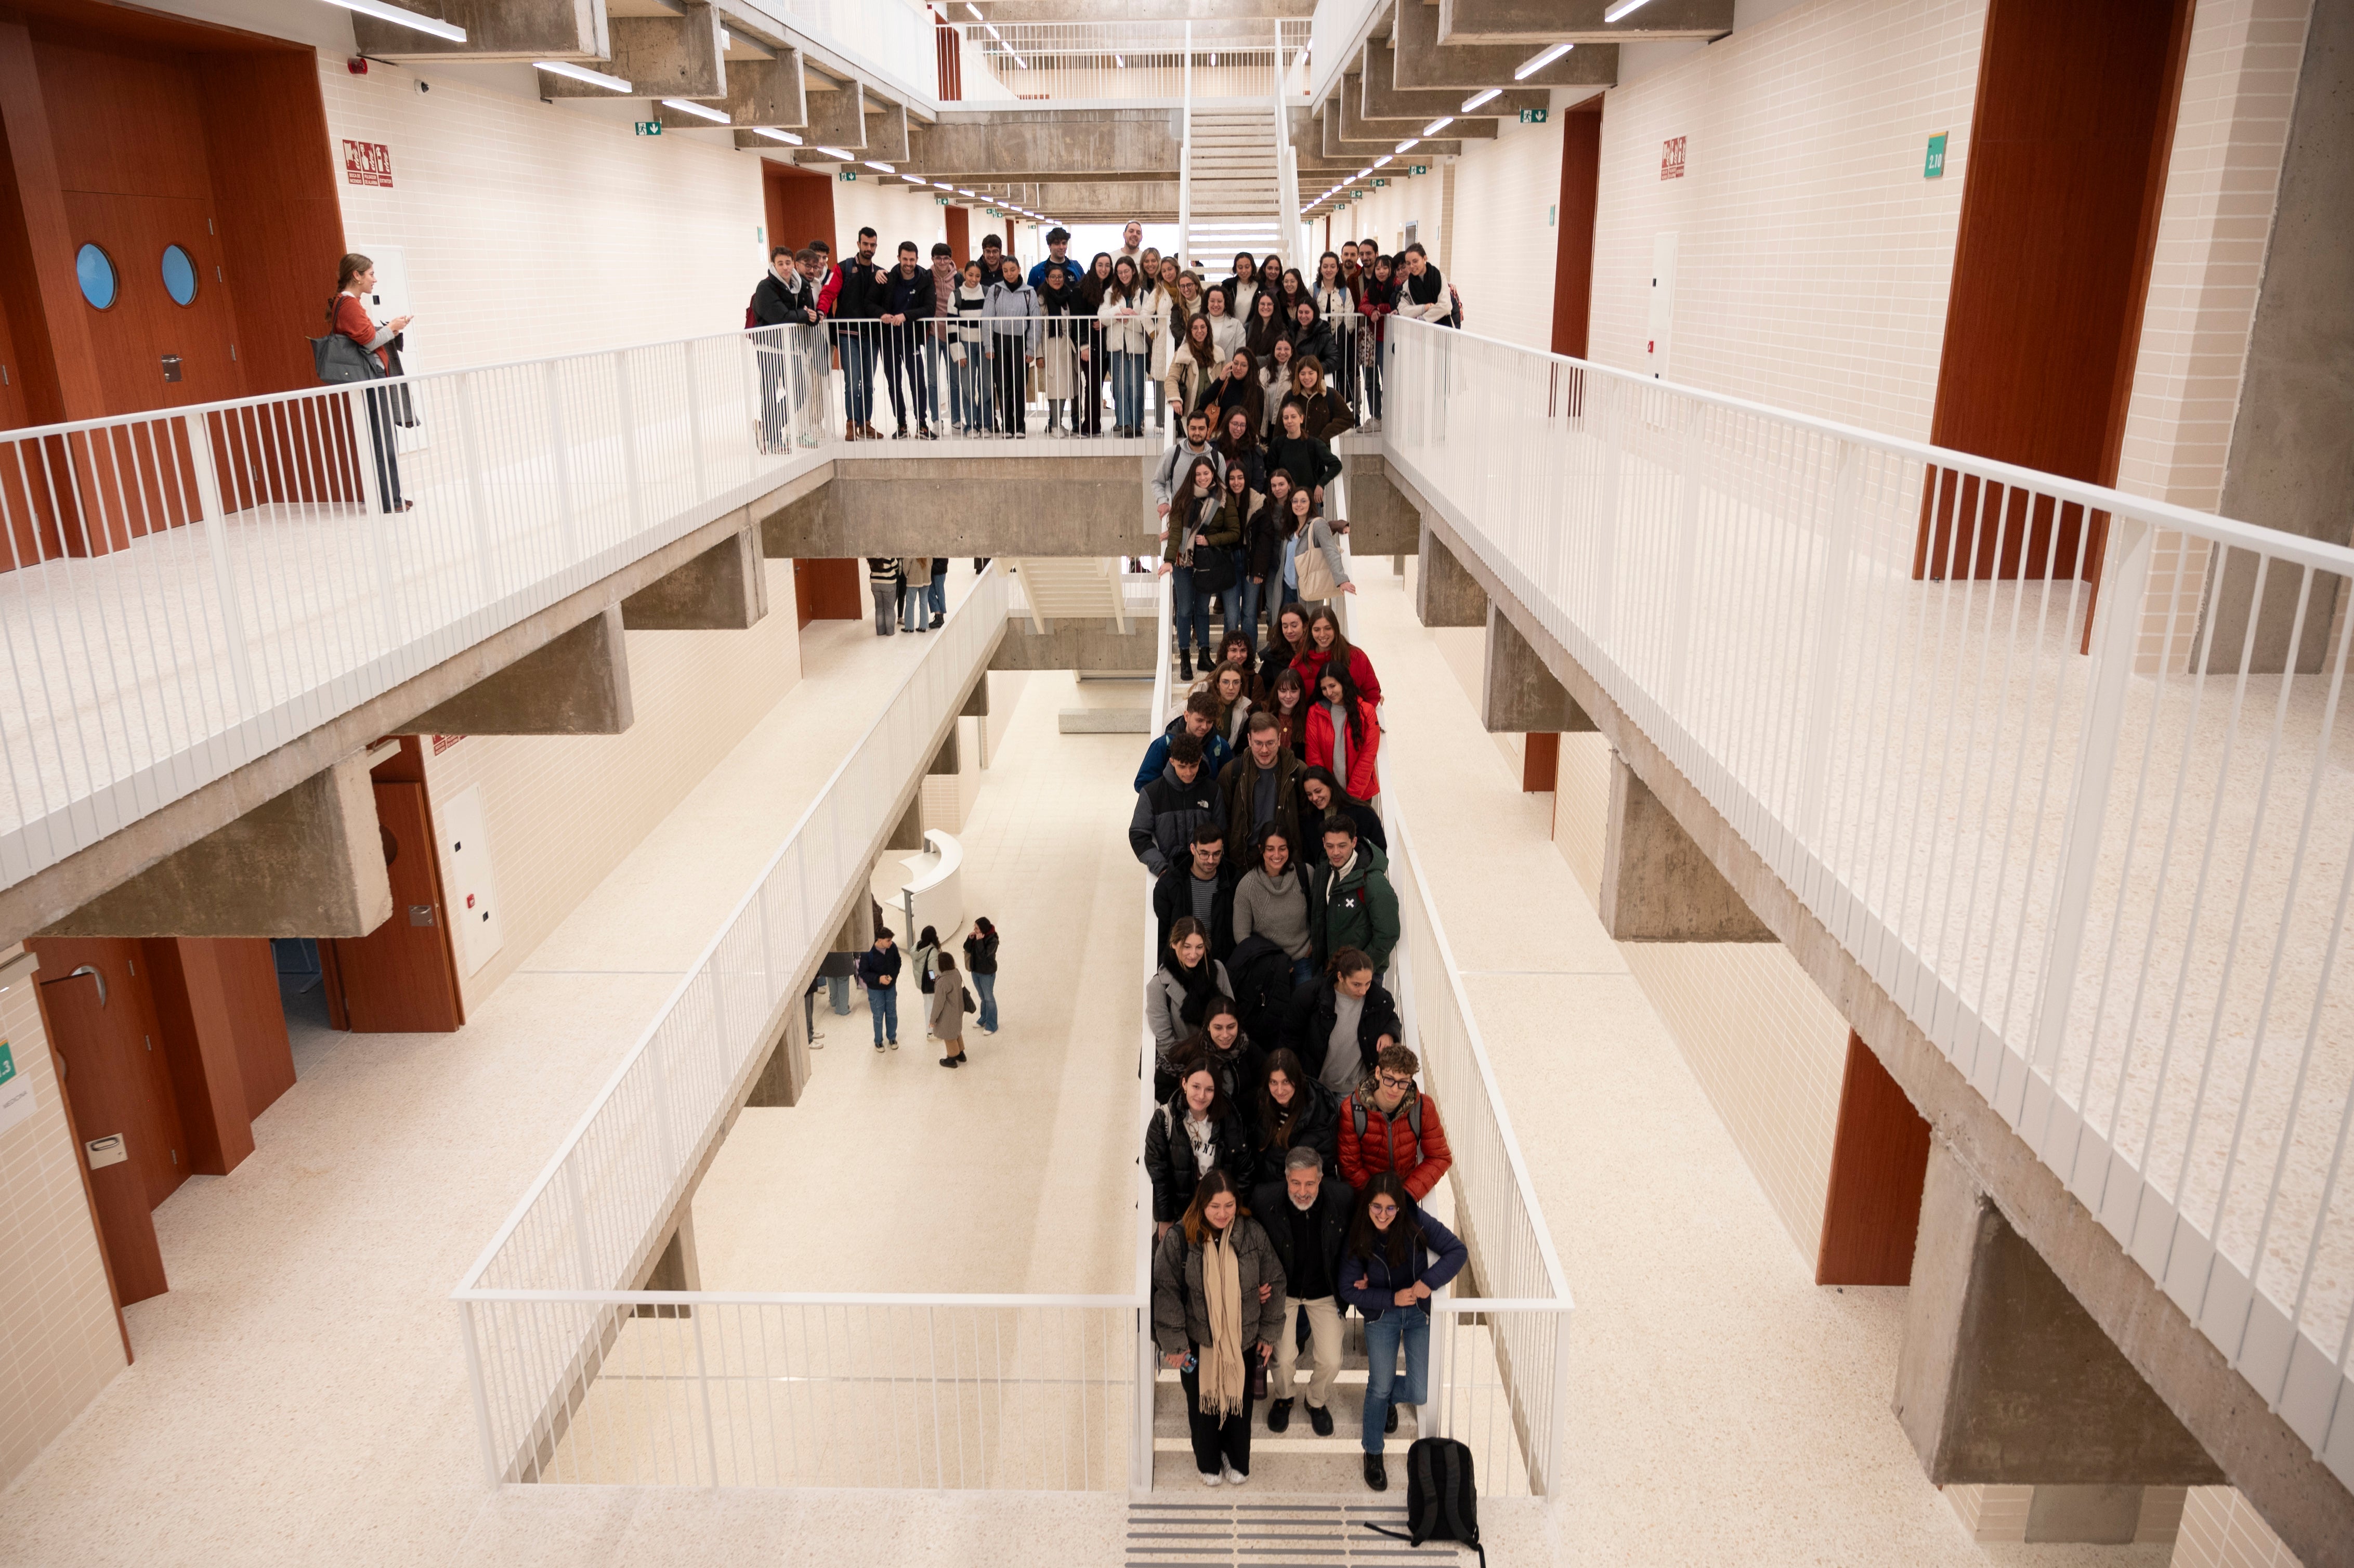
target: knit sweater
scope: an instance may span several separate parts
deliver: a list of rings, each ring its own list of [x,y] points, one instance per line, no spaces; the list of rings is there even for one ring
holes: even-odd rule
[[[1305,897],[1297,872],[1288,867],[1278,878],[1269,878],[1263,868],[1256,868],[1242,878],[1235,893],[1233,919],[1237,944],[1254,935],[1264,936],[1294,959],[1310,957],[1313,951]]]

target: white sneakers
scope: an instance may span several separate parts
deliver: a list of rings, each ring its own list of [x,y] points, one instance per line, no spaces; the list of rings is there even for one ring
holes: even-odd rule
[[[1221,1462],[1222,1477],[1226,1485],[1238,1487],[1246,1484],[1248,1478],[1246,1474],[1235,1471],[1232,1467],[1230,1462],[1222,1457]]]
[[[1225,1478],[1223,1473],[1213,1473],[1204,1472],[1199,1474],[1201,1479],[1205,1486],[1214,1488],[1220,1486]]]

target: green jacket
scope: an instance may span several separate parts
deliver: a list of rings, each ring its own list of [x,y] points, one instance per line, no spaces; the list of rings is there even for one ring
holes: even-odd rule
[[[1356,948],[1367,953],[1377,971],[1385,971],[1401,932],[1397,898],[1386,874],[1387,859],[1384,851],[1361,838],[1354,861],[1344,877],[1325,862],[1315,864],[1307,881],[1310,931],[1320,966],[1343,948]]]

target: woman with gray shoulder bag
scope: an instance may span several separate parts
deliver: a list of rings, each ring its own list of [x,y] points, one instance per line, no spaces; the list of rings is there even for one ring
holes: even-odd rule
[[[392,375],[393,354],[411,316],[402,316],[378,326],[368,313],[361,296],[376,291],[375,263],[366,255],[348,253],[340,260],[337,291],[324,313],[331,330],[325,337],[311,339],[318,378],[327,385],[344,385],[377,380]],[[395,397],[406,403],[407,388],[372,388],[360,395],[369,429],[376,482],[378,509],[387,512],[407,512],[414,503],[402,497],[394,433],[396,424],[415,422],[402,417]]]

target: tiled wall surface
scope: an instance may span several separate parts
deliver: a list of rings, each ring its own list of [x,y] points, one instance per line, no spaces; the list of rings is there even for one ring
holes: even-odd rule
[[[1544,125],[1502,122],[1495,141],[1466,143],[1466,154],[1455,166],[1454,207],[1456,231],[1450,231],[1448,277],[1462,298],[1468,332],[1541,350],[1551,348],[1562,138],[1559,115]]]
[[[322,54],[320,79],[337,165],[344,138],[387,146],[394,182],[389,188],[341,185],[346,243],[357,251],[395,244],[405,251],[416,322],[408,335],[412,370],[444,369],[736,330],[763,268],[765,215],[758,156],[694,134],[641,137],[612,109],[537,101],[529,68],[515,67],[512,94],[483,84],[506,81],[505,73],[423,73],[432,90],[419,94],[415,72],[385,66],[354,78],[340,58]],[[322,303],[333,288],[333,258],[320,259]]]
[[[36,1000],[35,970],[27,964],[8,978],[0,994],[0,1038],[8,1044],[19,1085],[31,1085],[32,1115],[0,1134],[0,1488],[14,1479],[125,1365],[122,1344],[51,1055]],[[23,948],[12,943],[0,949],[0,965],[16,958]]]
[[[2196,6],[2120,462],[2117,488],[2204,511],[2217,508],[2299,69],[2311,0],[2211,0]],[[2205,543],[2168,532],[2158,539],[2138,653],[2141,671],[2185,668],[2191,654],[2207,558]]]
[[[2181,1515],[2179,1531],[2171,1562],[2175,1568],[2301,1568],[2297,1561],[2234,1488],[2190,1488]]]
[[[469,736],[428,756],[429,793],[438,802],[480,784],[492,866],[503,907],[503,947],[477,972],[461,979],[468,1008],[475,1008],[799,680],[801,665],[790,562],[768,562],[770,612],[750,631],[628,632],[627,638],[635,723],[615,736]],[[755,867],[771,844],[747,850]]]
[[[1670,378],[1906,437],[1926,437],[1933,405],[1984,17],[1984,0],[1816,0],[1732,35],[1606,97],[1596,243],[1591,357],[1608,366],[1643,367],[1655,235],[1680,234]],[[1927,139],[1940,131],[1949,135],[1946,175],[1923,177]],[[1684,175],[1661,178],[1662,143],[1685,139]]]
[[[2032,1486],[1990,1485],[1950,1485],[1940,1489],[1973,1542],[1985,1545],[2024,1543],[2036,1489]],[[2137,1544],[2162,1544],[2176,1542],[2182,1524],[2187,1489],[2177,1487],[2144,1488],[2133,1542]],[[2184,1562],[2179,1547],[2172,1561]]]

